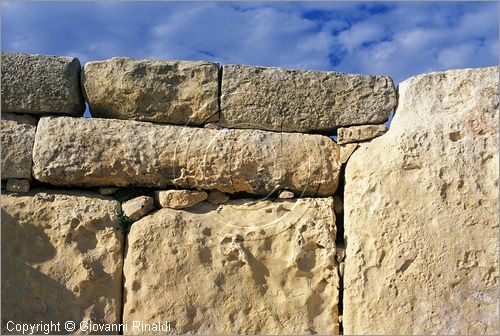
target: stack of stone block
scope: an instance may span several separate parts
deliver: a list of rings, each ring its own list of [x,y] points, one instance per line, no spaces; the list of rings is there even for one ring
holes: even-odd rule
[[[397,193],[380,187],[385,151],[395,150],[393,162],[404,161],[400,178],[408,187],[416,183],[406,172],[422,168],[418,144],[427,143],[428,160],[442,152],[433,151],[433,141],[419,137],[429,125],[419,121],[414,137],[406,141],[399,132],[387,132],[384,125],[397,102],[394,84],[389,77],[231,65],[197,61],[160,61],[120,58],[86,63],[82,69],[77,58],[2,53],[2,184],[7,190],[2,197],[2,331],[9,332],[5,322],[23,317],[23,322],[75,321],[79,333],[91,333],[79,323],[120,324],[124,334],[152,332],[134,329],[134,322],[169,322],[173,333],[276,334],[338,334],[343,328],[351,333],[412,331],[427,332],[406,321],[405,329],[379,327],[363,321],[358,309],[383,321],[384,288],[380,287],[381,278],[398,293],[414,286],[413,278],[399,282],[401,275],[419,256],[405,243],[397,243],[401,250],[386,250],[380,239],[411,239],[396,232],[413,232],[395,224],[411,226],[404,211],[388,221],[393,195],[410,198],[412,192]],[[419,120],[411,112],[414,87],[409,83],[404,107],[411,121]],[[488,91],[494,83],[492,69],[482,72],[486,84],[471,83]],[[396,277],[386,272],[385,259],[398,255]],[[479,132],[491,123],[487,119],[482,125],[471,122],[471,132]],[[455,144],[466,132],[457,129],[449,134]],[[499,104],[492,99],[484,109],[494,114]],[[345,215],[347,250],[340,229]],[[82,118],[86,101],[93,118]],[[487,143],[481,155],[491,155],[493,145]],[[454,179],[450,167],[438,177]],[[498,298],[489,291],[498,281],[489,282],[487,298]],[[453,101],[451,109],[462,110],[460,102]],[[421,113],[432,115],[430,102]],[[387,164],[393,173],[400,166]],[[481,259],[486,264],[494,262],[489,257]],[[344,278],[348,280],[349,288],[341,286]],[[367,297],[378,304],[362,302]]]

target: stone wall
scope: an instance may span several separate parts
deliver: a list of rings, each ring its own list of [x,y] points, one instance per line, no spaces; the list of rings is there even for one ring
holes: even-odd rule
[[[125,58],[86,63],[82,70],[76,58],[2,53],[1,177],[2,181],[2,333],[18,334],[16,323],[61,322],[55,333],[162,334],[428,334],[498,333],[498,68],[457,70],[416,76],[400,84],[398,94],[390,77],[306,71],[188,61],[141,61]],[[389,132],[384,124],[398,104]],[[93,118],[82,118],[86,101]],[[74,321],[75,330],[66,329],[66,321]]]

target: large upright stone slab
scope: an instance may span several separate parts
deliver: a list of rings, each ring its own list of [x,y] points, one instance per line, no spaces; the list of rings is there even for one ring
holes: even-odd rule
[[[170,334],[338,334],[338,295],[339,277],[337,268],[335,238],[336,232],[332,198],[319,198],[275,201],[237,200],[218,206],[204,202],[188,210],[163,209],[134,223],[129,234],[127,251],[124,265],[125,289],[123,321],[128,321],[127,333],[152,334],[138,329],[134,330],[131,321],[143,321],[147,323],[170,322]]]
[[[38,114],[61,114],[75,116],[83,116],[85,106],[80,87],[80,64],[78,58],[43,55],[32,55],[9,52],[2,52],[1,67],[2,78],[1,83],[1,105],[2,113],[7,112]]]
[[[36,118],[29,115],[22,115],[2,112],[1,116],[0,125],[1,132],[0,136],[1,140],[1,179],[31,179],[32,157],[32,153],[34,142],[37,122]]]
[[[310,196],[327,196],[333,194],[337,186],[340,167],[338,145],[327,136],[243,130],[215,130],[156,124],[142,122],[102,119],[80,119],[64,117],[46,117],[39,121],[34,148],[33,163],[33,175],[38,180],[55,185],[108,186],[120,186],[131,185],[163,188],[172,185],[193,189],[218,190],[231,193],[242,192],[264,195],[279,189],[288,189],[297,195]]]
[[[415,76],[401,83],[399,89],[399,106],[388,133],[359,148],[347,163],[344,207],[347,248],[344,287],[344,333],[350,334],[499,334],[498,295],[499,291],[498,274],[498,183],[499,167],[498,128],[499,102],[498,95],[499,73],[497,67],[459,70]]]
[[[333,132],[337,127],[361,124],[380,124],[387,120],[392,109],[396,104],[396,95],[392,80],[386,76],[373,76],[346,74],[333,72],[305,71],[238,65],[224,65],[222,73],[222,87],[220,124],[225,127],[234,128],[246,128],[288,132]]]
[[[218,106],[218,64],[200,61],[176,61],[136,60],[129,58],[113,58],[109,60],[85,63],[82,76],[82,83],[92,116],[97,117],[161,122],[185,125],[198,125],[217,120]]]
[[[81,321],[91,321],[99,324],[120,322],[121,304],[122,258],[122,235],[118,225],[118,215],[120,211],[120,204],[116,201],[93,193],[46,191],[37,190],[21,196],[10,194],[1,194],[2,237],[1,244],[2,295],[1,299],[2,317],[2,333],[6,333],[13,328],[12,324],[6,325],[10,321],[17,323],[60,323],[60,330],[52,330],[52,334],[65,334],[69,331],[63,327],[66,321],[73,321],[76,327],[75,332],[88,333],[78,329]],[[42,334],[40,330],[35,334]]]

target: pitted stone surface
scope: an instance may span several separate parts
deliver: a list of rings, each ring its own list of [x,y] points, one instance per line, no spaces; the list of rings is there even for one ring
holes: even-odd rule
[[[305,71],[237,65],[224,65],[222,73],[222,88],[220,125],[229,128],[245,128],[289,132],[330,132],[341,126],[365,124],[380,124],[387,120],[392,109],[396,104],[396,96],[393,82],[388,76],[373,76],[346,74],[333,72]]]
[[[81,67],[79,60],[75,58],[44,55],[33,55],[9,52],[2,52],[1,71],[2,75],[1,88],[1,105],[2,113],[7,112],[38,114],[61,114],[75,116],[82,116],[85,109],[84,101],[81,93],[79,80]]]
[[[352,334],[499,334],[498,288],[498,194],[499,154],[498,141],[499,101],[498,92],[499,76],[498,67],[447,71],[417,76],[404,81],[399,87],[399,106],[388,132],[356,150],[347,163],[344,208],[347,245],[344,285],[344,333]]]
[[[2,303],[2,333],[7,333],[6,323],[10,320],[20,323],[61,322],[61,331],[54,334],[67,333],[63,328],[65,321],[74,321],[77,327],[75,333],[86,333],[78,329],[80,321],[91,321],[95,323],[119,323],[121,308],[122,252],[122,235],[118,225],[119,203],[94,193],[48,191],[34,190],[26,194],[1,194],[2,218],[1,233]]]
[[[242,130],[215,130],[131,121],[103,119],[81,119],[65,117],[43,117],[39,122],[35,141],[33,159],[33,174],[36,179],[55,185],[74,186],[123,186],[130,185],[162,188],[173,185],[184,188],[215,190],[231,193],[244,192],[261,195],[266,195],[280,189],[286,189],[302,196],[332,196],[337,187],[340,170],[338,145],[328,137],[319,135]]]
[[[34,142],[37,122],[36,118],[29,115],[24,115],[9,113],[5,113],[2,111],[0,124],[1,130],[1,180],[14,178],[17,179],[31,179],[32,159],[32,153]]]
[[[218,106],[218,65],[214,63],[198,61],[178,61],[136,60],[129,58],[113,58],[109,60],[90,62],[84,65],[82,77],[82,84],[93,117],[162,122],[183,125],[198,125],[217,120]]]
[[[134,223],[129,235],[124,267],[125,280],[124,321],[140,320],[150,323],[158,321],[171,321],[172,334],[196,333],[205,334],[338,334],[338,294],[339,278],[337,269],[335,239],[336,232],[332,198],[305,199],[271,201],[237,200],[218,206],[203,202],[188,210],[162,209]]]

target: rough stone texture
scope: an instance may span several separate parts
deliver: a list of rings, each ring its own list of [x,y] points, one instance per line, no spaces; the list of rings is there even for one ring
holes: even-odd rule
[[[338,334],[338,293],[339,279],[335,254],[335,219],[332,198],[270,201],[234,200],[225,205],[216,206],[204,201],[189,210],[162,209],[133,224],[129,237],[124,267],[125,283],[124,321],[141,320],[146,322],[171,321],[173,334],[189,333],[206,334]],[[133,332],[129,324],[128,333]]]
[[[223,204],[229,201],[230,198],[224,193],[219,191],[211,191],[208,195],[207,199],[208,201],[209,202],[216,205]]]
[[[0,124],[1,132],[1,179],[20,178],[31,179],[32,157],[32,152],[34,143],[37,121],[34,117],[27,115],[21,115],[9,113],[5,113],[2,111]]]
[[[340,158],[339,160],[341,164],[345,164],[349,159],[352,154],[359,146],[359,144],[355,143],[351,143],[349,144],[341,145],[340,148]]]
[[[307,132],[311,131],[330,132],[341,126],[364,124],[382,123],[388,119],[391,110],[396,104],[395,88],[391,78],[384,76],[372,76],[345,74],[333,72],[302,71],[279,68],[269,68],[239,65],[224,65],[222,73],[222,86],[220,126],[232,128],[246,128],[290,132]]]
[[[2,113],[9,112],[37,114],[62,114],[76,116],[82,116],[85,109],[85,104],[81,93],[79,79],[81,69],[79,60],[71,57],[62,57],[43,55],[31,55],[18,53],[2,52],[1,67],[2,78],[1,85],[1,105]]]
[[[85,64],[82,75],[82,85],[92,116],[107,118],[162,122],[186,125],[198,125],[217,120],[218,106],[218,65],[214,63],[198,61],[176,61],[136,60],[128,58],[113,58],[109,60],[92,62]]]
[[[166,208],[179,209],[189,208],[207,199],[208,195],[205,191],[185,190],[167,190],[165,191],[156,191],[155,194],[157,203],[162,207]]]
[[[7,191],[16,192],[28,192],[30,189],[30,181],[26,179],[8,179],[7,182],[6,187]]]
[[[62,117],[43,117],[39,122],[35,140],[33,159],[33,174],[36,179],[55,185],[118,186],[132,185],[163,188],[174,185],[182,188],[216,190],[232,193],[245,192],[264,195],[279,189],[287,189],[301,196],[327,196],[333,194],[337,186],[340,167],[338,145],[328,137],[319,135],[242,130],[216,130],[107,119],[89,119]]]
[[[417,76],[402,82],[399,87],[399,106],[388,133],[357,150],[347,164],[345,194],[345,220],[347,243],[347,254],[344,285],[344,332],[348,334],[499,334],[498,290],[498,176],[499,172],[498,123],[498,68],[480,68],[450,71]]]
[[[374,138],[384,134],[387,130],[386,126],[382,124],[383,125],[368,125],[354,126],[343,128],[339,128],[338,131],[337,144],[344,144],[363,141],[370,140]]]
[[[84,320],[91,320],[97,323],[118,323],[120,319],[122,266],[122,236],[118,226],[119,203],[93,193],[48,191],[33,190],[29,193],[20,195],[5,194],[1,195],[2,211],[1,239],[2,299],[2,332],[7,334],[6,323],[10,320],[22,323],[59,322],[63,325],[68,319],[77,323]]]
[[[295,197],[294,193],[286,190],[279,192],[278,198],[283,199],[291,199]]]
[[[122,209],[125,215],[132,221],[136,221],[143,217],[151,211],[154,207],[154,198],[147,196],[141,196],[133,198],[127,201],[122,204]]]

